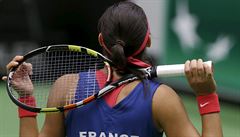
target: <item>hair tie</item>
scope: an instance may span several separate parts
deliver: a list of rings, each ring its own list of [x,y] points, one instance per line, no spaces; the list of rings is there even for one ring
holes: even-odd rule
[[[120,40],[116,40],[116,44],[118,44],[122,46],[122,47],[126,47],[126,45],[124,41]]]

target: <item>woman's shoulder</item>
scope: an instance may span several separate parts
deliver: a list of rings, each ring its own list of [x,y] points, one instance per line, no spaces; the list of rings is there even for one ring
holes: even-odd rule
[[[174,89],[169,86],[165,84],[161,84],[157,89],[153,97],[152,103],[153,107],[153,111],[159,111],[159,112],[167,110],[170,108],[173,110],[177,110],[179,108],[175,108],[182,105],[182,103],[181,99]],[[160,108],[162,109],[159,109]]]
[[[68,100],[67,99],[71,98],[70,96],[74,95],[77,84],[79,77],[79,75],[77,74],[67,74],[63,75],[56,80],[53,85],[51,89],[51,91],[49,97],[49,98],[53,97],[51,98],[55,98],[55,96],[58,96],[57,101],[55,100],[56,103],[64,105]],[[50,101],[49,105],[50,103],[51,105],[51,99],[49,99]]]
[[[184,114],[184,109],[183,104],[180,98],[173,88],[165,84],[161,84],[157,89],[153,97],[152,104],[152,109],[154,121],[156,121],[156,124],[159,129],[162,129],[162,124],[166,122],[166,120],[171,120],[174,115],[176,115],[177,112],[179,116],[180,115]]]
[[[156,98],[156,100],[162,101],[172,99],[179,99],[179,97],[174,89],[168,85],[164,84],[159,84],[158,88],[157,88],[155,93],[154,98]]]

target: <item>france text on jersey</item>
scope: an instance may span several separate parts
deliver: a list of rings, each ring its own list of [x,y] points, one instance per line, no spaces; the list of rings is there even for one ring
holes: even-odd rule
[[[109,133],[111,132],[107,133],[103,132],[97,133],[93,131],[81,131],[83,132],[79,132],[79,137],[138,137],[140,136],[132,135],[123,134],[113,133]]]

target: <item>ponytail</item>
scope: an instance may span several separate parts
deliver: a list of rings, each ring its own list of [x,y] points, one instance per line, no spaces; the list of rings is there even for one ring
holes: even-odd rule
[[[125,44],[126,43],[121,40],[117,40],[115,44],[116,45],[113,45],[111,49],[111,54],[114,56],[111,56],[111,59],[114,63],[115,61],[116,68],[121,71],[125,70],[125,69],[127,65],[127,59],[125,55],[124,49],[125,45]]]

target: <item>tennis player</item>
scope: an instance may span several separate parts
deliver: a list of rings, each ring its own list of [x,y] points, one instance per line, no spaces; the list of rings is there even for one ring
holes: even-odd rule
[[[219,113],[220,108],[216,91],[216,86],[212,71],[209,66],[205,65],[201,59],[193,60],[185,62],[185,71],[187,79],[190,85],[195,92],[197,99],[199,110],[202,120],[202,129],[201,133],[198,132],[189,119],[186,111],[181,100],[172,88],[160,82],[149,80],[143,78],[122,86],[98,100],[83,107],[62,113],[47,114],[42,130],[38,132],[37,122],[35,113],[19,111],[20,123],[20,136],[23,137],[80,137],[161,137],[164,131],[168,137],[197,137],[201,136],[208,137],[223,137]],[[98,38],[103,50],[103,54],[112,60],[116,65],[113,69],[113,79],[117,79],[127,73],[132,73],[141,76],[137,69],[128,69],[131,68],[144,68],[152,65],[150,60],[144,52],[146,48],[151,46],[150,31],[146,16],[142,8],[131,2],[120,2],[108,8],[101,17],[98,24],[99,36]],[[60,92],[63,92],[70,87],[58,79],[54,87]],[[23,58],[22,56],[16,56],[7,66],[8,70],[18,64]],[[72,76],[74,81],[78,84],[84,83],[84,79],[79,80],[73,74]],[[31,72],[31,65],[25,63],[24,67],[26,68],[27,72]],[[29,90],[29,96],[33,92],[31,88],[26,87],[25,90]],[[58,85],[66,85],[65,88],[58,88]],[[19,83],[15,85],[21,85],[22,80],[18,80]],[[77,88],[76,92],[84,89]],[[22,74],[28,77],[28,73]]]

